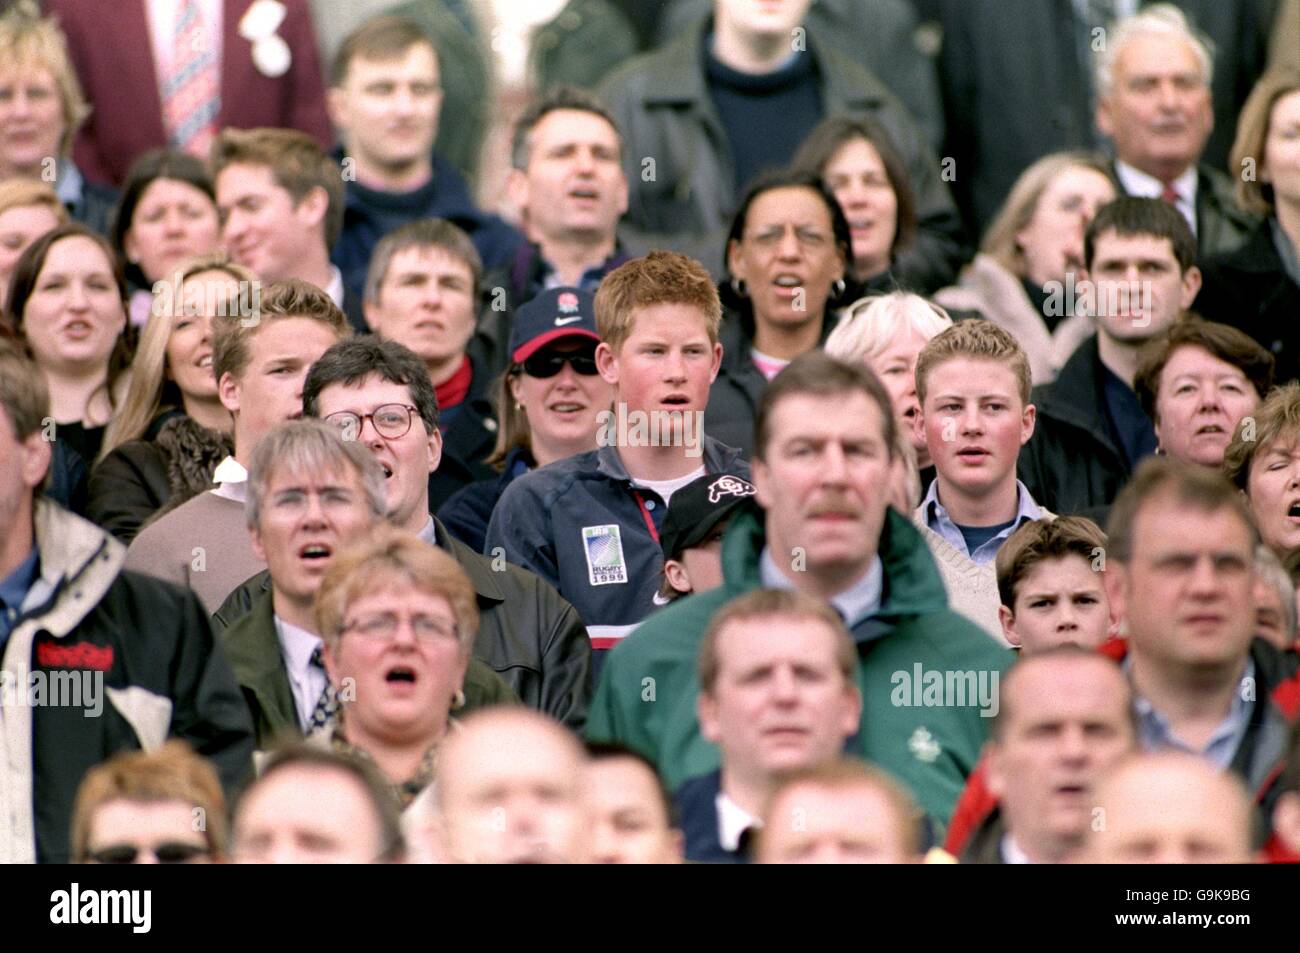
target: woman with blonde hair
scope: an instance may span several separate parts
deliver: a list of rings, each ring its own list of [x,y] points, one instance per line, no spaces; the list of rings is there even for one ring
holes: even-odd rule
[[[134,359],[131,386],[105,437],[101,458],[91,474],[87,515],[124,542],[129,542],[147,519],[164,506],[171,507],[210,487],[214,467],[230,453],[231,416],[219,400],[212,370],[212,320],[219,314],[251,312],[250,298],[257,282],[250,270],[228,261],[223,253],[195,257],[178,266],[179,284],[167,281],[160,283]]]
[[[1228,324],[1249,334],[1275,357],[1278,383],[1300,378],[1300,337],[1294,329],[1300,311],[1300,68],[1276,68],[1261,77],[1242,108],[1230,160],[1231,169],[1240,170],[1236,187],[1237,202],[1244,209],[1265,216],[1238,250],[1211,258],[1202,264],[1204,283],[1192,308],[1206,319]]]
[[[12,272],[23,252],[40,236],[68,222],[68,213],[55,193],[47,184],[33,179],[19,178],[0,182],[0,309],[6,304]]]
[[[915,368],[917,357],[926,342],[953,324],[948,312],[917,294],[894,292],[860,299],[849,306],[823,347],[829,355],[848,362],[864,364],[874,372],[889,392],[901,434],[907,438],[913,451],[910,467],[920,483],[920,494],[924,495],[934,477],[934,471],[923,435],[913,424],[920,412],[915,383]],[[906,486],[912,478],[895,474],[896,481]]]
[[[1012,332],[1029,357],[1033,384],[1051,382],[1075,348],[1094,331],[1091,319],[1083,313],[1074,313],[1071,276],[1084,270],[1083,241],[1087,226],[1100,207],[1118,195],[1103,158],[1080,152],[1060,152],[1040,158],[1021,174],[982,241],[980,252],[963,273],[957,285],[937,291],[933,300],[953,312],[973,312]]]
[[[87,181],[70,157],[76,132],[91,113],[70,57],[65,36],[54,18],[41,17],[33,0],[21,0],[0,17],[0,102],[8,103],[11,112],[19,102],[25,110],[24,136],[0,136],[0,181],[22,178],[50,181],[53,176],[54,190],[74,219],[103,235],[117,194],[111,188]]]

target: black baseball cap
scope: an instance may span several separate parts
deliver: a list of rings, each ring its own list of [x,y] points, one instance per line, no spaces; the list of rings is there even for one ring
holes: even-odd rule
[[[684,551],[700,544],[722,520],[730,515],[756,493],[755,487],[745,479],[731,474],[705,474],[673,493],[660,531],[661,549],[665,559],[675,559]]]
[[[594,313],[594,294],[577,288],[561,287],[545,291],[517,309],[513,317],[508,350],[512,361],[517,363],[522,362],[543,347],[557,340],[569,337],[587,338],[599,342]]]

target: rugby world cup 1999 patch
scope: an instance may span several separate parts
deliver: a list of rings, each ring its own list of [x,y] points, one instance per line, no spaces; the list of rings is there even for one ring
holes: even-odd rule
[[[626,564],[620,534],[620,528],[617,524],[583,527],[582,534],[591,585],[622,584],[628,581]]]

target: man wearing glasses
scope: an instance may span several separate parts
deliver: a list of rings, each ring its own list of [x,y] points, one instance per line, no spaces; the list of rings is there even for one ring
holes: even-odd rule
[[[471,348],[482,268],[479,255],[469,237],[451,221],[423,218],[394,230],[379,242],[370,261],[364,293],[364,310],[367,322],[379,337],[404,345],[422,359],[436,396],[442,462],[429,482],[429,494],[434,511],[459,488],[495,474],[483,461],[493,449],[498,427],[489,396],[492,372],[478,344]]]
[[[481,621],[473,653],[507,681],[523,702],[576,729],[583,725],[590,691],[590,655],[586,630],[574,607],[536,575],[499,559],[489,559],[454,538],[431,514],[427,477],[445,462],[439,406],[423,362],[409,349],[394,341],[364,335],[337,343],[312,366],[303,389],[303,413],[335,425],[344,439],[359,442],[373,453],[383,470],[388,523],[448,552],[464,569],[475,586]]]

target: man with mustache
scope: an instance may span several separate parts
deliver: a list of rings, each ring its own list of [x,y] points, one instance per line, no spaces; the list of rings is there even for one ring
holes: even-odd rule
[[[961,672],[987,681],[1010,662],[1010,654],[975,625],[949,609],[940,574],[916,526],[889,506],[886,489],[897,444],[897,425],[888,392],[864,365],[842,363],[816,350],[800,356],[773,379],[758,406],[752,478],[763,513],[737,512],[723,542],[723,585],[681,600],[649,618],[611,654],[591,708],[587,731],[593,740],[618,741],[654,759],[670,787],[719,767],[719,754],[703,735],[697,712],[696,657],[711,614],[736,596],[757,588],[795,589],[832,605],[844,617],[859,656],[856,681],[865,703],[852,750],[898,777],[930,816],[944,823],[979,754],[988,725],[977,699],[939,692],[918,695],[925,672]]]
[[[716,614],[704,636],[700,652],[698,710],[702,734],[721,749],[721,769],[683,783],[676,798],[688,860],[700,862],[748,862],[750,836],[759,828],[765,804],[786,776],[835,760],[857,728],[863,703],[855,679],[856,653],[838,614],[823,602],[794,591],[760,589],[740,596]]]
[[[438,218],[449,220],[469,234],[485,266],[495,267],[508,261],[522,238],[508,223],[477,208],[467,185],[453,165],[434,151],[443,97],[438,54],[431,40],[417,23],[405,18],[385,14],[366,21],[344,39],[334,62],[326,104],[342,145],[336,154],[345,192],[341,226],[331,254],[349,291],[360,293],[374,249],[383,236],[416,219]]]

